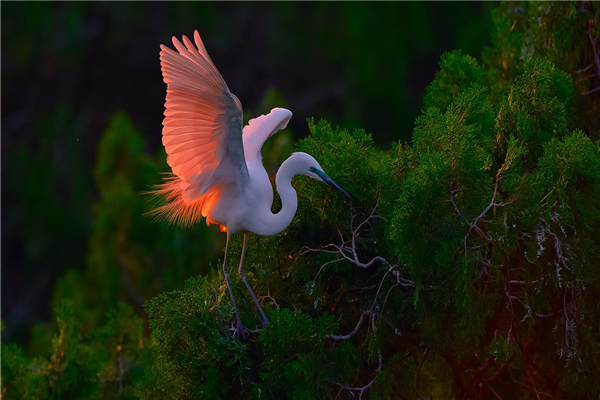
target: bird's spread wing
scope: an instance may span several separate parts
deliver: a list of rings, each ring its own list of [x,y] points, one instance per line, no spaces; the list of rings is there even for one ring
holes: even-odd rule
[[[245,153],[245,158],[249,163],[255,160],[262,161],[260,150],[267,139],[279,130],[284,130],[293,114],[288,110],[281,108],[273,108],[269,114],[260,116],[249,121],[247,125],[243,129],[243,141]]]
[[[248,170],[245,162],[242,135],[242,109],[239,100],[232,94],[210,58],[201,40],[197,30],[194,35],[195,45],[184,35],[182,43],[174,36],[173,43],[177,51],[162,45],[160,55],[162,71],[167,88],[165,118],[163,122],[163,143],[168,154],[167,161],[173,172],[173,176],[159,188],[158,192],[167,198],[168,203],[153,212],[159,215],[164,214],[169,220],[187,225],[195,222],[201,216],[206,216],[219,193],[234,190],[242,190],[248,179]]]

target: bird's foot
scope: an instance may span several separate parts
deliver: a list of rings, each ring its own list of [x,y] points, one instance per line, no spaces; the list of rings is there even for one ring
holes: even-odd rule
[[[229,330],[233,332],[234,337],[237,336],[240,340],[244,341],[252,335],[253,334],[261,332],[258,328],[253,330],[248,328],[244,326],[239,317],[237,317],[236,320],[236,327],[232,322],[232,326]]]
[[[263,328],[267,328],[269,325],[269,321],[268,319],[264,314],[262,318],[261,319],[261,323],[262,321]]]
[[[256,301],[255,304],[257,308],[259,314],[259,318],[263,328],[267,328],[269,325],[269,320],[263,310],[258,301]]]

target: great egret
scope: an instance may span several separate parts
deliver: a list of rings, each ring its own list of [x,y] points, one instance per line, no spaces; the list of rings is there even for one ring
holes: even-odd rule
[[[265,328],[269,322],[245,276],[243,264],[249,231],[260,235],[274,235],[285,229],[291,222],[297,210],[297,195],[290,182],[295,175],[303,174],[329,184],[350,199],[348,194],[325,173],[317,161],[307,153],[294,152],[280,167],[276,175],[276,187],[282,202],[282,208],[277,214],[272,214],[273,193],[267,172],[262,164],[261,149],[265,141],[276,132],[286,127],[293,113],[283,108],[275,108],[269,114],[253,119],[242,130],[242,109],[240,101],[229,89],[207,53],[197,30],[194,34],[195,45],[184,35],[182,44],[175,36],[171,39],[177,51],[162,45],[160,55],[162,72],[167,88],[162,141],[168,155],[167,161],[173,172],[156,191],[166,202],[151,213],[177,224],[188,226],[205,217],[208,224],[220,224],[227,237],[223,269],[236,316],[238,334],[243,338],[250,330],[242,325],[230,284],[227,254],[231,234],[244,233],[244,239],[239,272],[260,314],[262,324]]]

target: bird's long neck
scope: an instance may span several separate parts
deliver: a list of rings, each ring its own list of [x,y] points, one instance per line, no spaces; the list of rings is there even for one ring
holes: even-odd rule
[[[297,210],[298,203],[296,191],[291,184],[292,178],[299,173],[298,168],[290,157],[280,167],[276,175],[276,188],[282,202],[282,208],[278,213],[274,214],[270,213],[267,226],[265,227],[266,231],[263,235],[274,235],[284,230],[291,222]]]

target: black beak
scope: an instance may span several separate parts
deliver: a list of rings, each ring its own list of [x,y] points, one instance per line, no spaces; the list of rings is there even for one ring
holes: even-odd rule
[[[323,181],[343,194],[347,199],[351,200],[351,196],[339,185],[324,172],[319,170],[315,168],[311,168],[311,171],[318,175]]]

